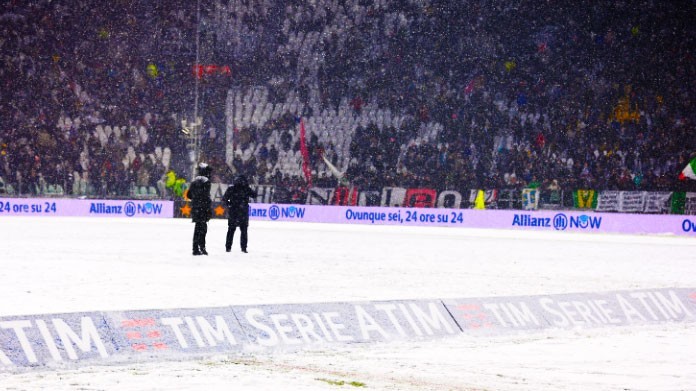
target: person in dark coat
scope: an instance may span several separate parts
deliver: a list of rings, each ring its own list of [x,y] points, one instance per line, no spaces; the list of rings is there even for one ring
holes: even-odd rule
[[[247,231],[249,222],[249,199],[257,196],[257,192],[249,187],[246,177],[240,174],[235,180],[233,185],[227,188],[223,198],[228,210],[228,229],[226,239],[226,251],[230,253],[232,245],[234,234],[237,227],[239,227],[241,232],[240,244],[242,252],[247,253],[247,249],[248,235]]]
[[[206,243],[207,224],[211,217],[212,212],[211,207],[212,201],[210,195],[211,186],[210,177],[213,169],[205,163],[200,163],[198,169],[198,175],[191,183],[188,193],[191,200],[192,212],[192,220],[195,224],[193,239],[193,255],[208,255],[205,247]]]

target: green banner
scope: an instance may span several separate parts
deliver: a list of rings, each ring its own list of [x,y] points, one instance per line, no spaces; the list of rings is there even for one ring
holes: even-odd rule
[[[575,208],[584,209],[596,209],[597,205],[597,197],[598,193],[594,190],[588,189],[582,189],[573,191],[573,202]]]
[[[686,196],[686,192],[672,192],[671,213],[674,214],[684,214],[685,208]]]

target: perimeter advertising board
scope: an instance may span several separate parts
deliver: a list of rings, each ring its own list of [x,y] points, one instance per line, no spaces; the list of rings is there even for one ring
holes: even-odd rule
[[[0,198],[0,218],[4,216],[50,216],[97,217],[110,217],[129,218],[133,217],[144,218],[170,218],[174,216],[174,205],[173,201],[149,200],[108,200],[86,199],[56,199],[12,198]]]
[[[608,327],[696,321],[696,288],[665,288],[661,289],[535,296],[336,303],[262,305],[185,309],[97,312],[0,317],[0,372],[27,370],[39,368],[55,368],[198,357],[215,354],[232,354],[265,350],[291,350],[327,345],[415,340],[444,337],[464,333],[476,336],[483,336],[538,332],[544,330]]]
[[[336,206],[269,204],[255,204],[250,204],[249,213],[251,220],[312,222],[319,223],[383,225],[455,227],[525,230],[548,231],[640,234],[655,234],[696,235],[696,217],[681,215],[660,215],[577,212],[455,209],[432,208]],[[214,208],[214,216],[224,218],[226,211],[220,204]],[[181,215],[189,206],[185,204],[177,208],[177,214]]]

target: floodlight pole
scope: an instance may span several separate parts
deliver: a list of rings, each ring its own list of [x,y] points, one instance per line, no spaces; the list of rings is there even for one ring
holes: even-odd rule
[[[195,83],[194,112],[193,125],[191,131],[191,135],[193,139],[193,151],[191,173],[191,182],[195,178],[197,165],[200,158],[200,127],[203,121],[199,121],[198,115],[199,95],[199,80],[202,74],[198,73],[200,62],[200,0],[197,0],[196,25],[196,55],[194,71],[195,71]]]

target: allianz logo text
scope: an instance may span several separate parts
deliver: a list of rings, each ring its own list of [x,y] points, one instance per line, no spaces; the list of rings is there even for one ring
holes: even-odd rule
[[[130,201],[123,204],[116,204],[101,202],[95,202],[91,203],[89,212],[90,214],[107,215],[119,215],[124,214],[129,217],[135,216],[136,214],[141,215],[159,215],[162,213],[163,205],[159,203],[153,203],[149,202],[136,204]]]
[[[249,207],[249,216],[252,217],[267,217],[267,213],[269,211],[265,208],[254,208],[250,206]]]
[[[572,228],[581,229],[599,229],[602,221],[602,217],[584,215],[574,216],[567,216],[563,213],[559,213],[554,216],[553,221],[553,225],[556,230],[564,230],[567,228],[574,229]]]
[[[276,205],[271,205],[268,211],[268,217],[272,220],[278,220],[279,218],[290,219],[303,219],[305,214],[305,208],[303,207],[292,206],[284,207],[280,207]]]
[[[574,216],[572,215],[569,216],[563,213],[558,213],[553,218],[547,217],[535,217],[530,214],[515,214],[511,226],[553,228],[557,230],[576,229],[590,230],[592,229],[596,230],[600,228],[602,221],[602,217],[583,215]]]

